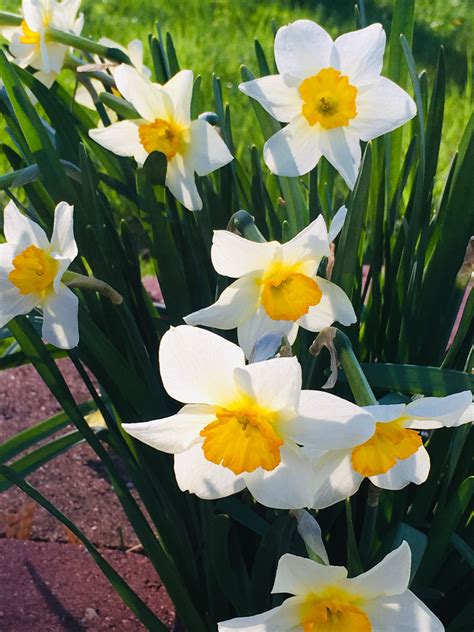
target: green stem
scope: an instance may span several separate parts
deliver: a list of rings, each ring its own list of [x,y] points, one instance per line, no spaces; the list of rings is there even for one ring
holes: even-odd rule
[[[371,388],[354,353],[350,340],[343,332],[338,329],[334,341],[340,362],[347,378],[356,403],[360,406],[376,405],[377,401]]]
[[[377,519],[380,498],[382,490],[374,485],[369,480],[369,487],[367,500],[359,545],[361,560],[364,568],[367,568],[371,558],[373,541]]]
[[[0,26],[20,26],[22,22],[22,17],[18,15],[10,13],[11,12],[0,11]]]
[[[110,299],[113,304],[118,305],[123,304],[123,297],[107,283],[98,279],[67,270],[63,275],[62,282],[69,287],[96,291]]]
[[[131,64],[129,57],[122,51],[116,48],[104,46],[92,40],[70,33],[59,30],[49,26],[46,30],[45,34],[50,40],[85,51],[92,53],[119,63]]]
[[[361,562],[356,540],[352,516],[351,498],[346,498],[345,501],[346,518],[347,530],[347,560],[349,575],[353,577],[363,572],[363,568]]]

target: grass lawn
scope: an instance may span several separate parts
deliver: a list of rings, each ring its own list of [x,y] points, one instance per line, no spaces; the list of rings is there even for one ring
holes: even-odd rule
[[[333,36],[354,28],[353,0],[185,0],[181,2],[157,2],[153,0],[83,0],[82,7],[86,18],[83,34],[98,39],[104,35],[123,43],[138,37],[145,42],[148,33],[153,31],[156,21],[160,21],[163,32],[170,31],[173,37],[181,66],[192,69],[203,76],[203,104],[206,109],[212,109],[211,76],[213,71],[222,78],[226,99],[232,104],[232,116],[235,140],[239,153],[252,143],[260,143],[260,133],[255,134],[255,121],[249,100],[238,91],[240,63],[246,64],[252,69],[256,68],[253,44],[254,38],[258,38],[269,56],[272,49],[272,19],[277,26],[304,17],[320,22]],[[446,47],[450,81],[446,106],[447,114],[441,160],[441,175],[445,172],[466,123],[471,107],[471,81],[467,81],[468,71],[468,43],[472,34],[474,13],[471,2],[463,0],[417,0],[416,8],[415,56],[420,68],[426,67],[430,71],[436,62],[437,52],[441,43]],[[366,0],[368,22],[380,21],[389,29],[392,0]],[[2,0],[3,10],[18,11],[19,1]]]

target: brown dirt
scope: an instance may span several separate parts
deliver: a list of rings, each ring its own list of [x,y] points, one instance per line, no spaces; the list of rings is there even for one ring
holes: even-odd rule
[[[0,495],[0,632],[43,632],[95,630],[118,630],[126,632],[144,629],[116,594],[88,554],[56,520],[17,489],[12,488]],[[145,556],[123,552],[138,542],[110,485],[100,462],[87,444],[82,444],[57,457],[34,472],[27,479],[82,529],[90,540],[104,551],[107,558],[157,614],[168,624],[172,619],[172,605],[154,570]],[[31,366],[26,366],[0,372],[0,443],[22,430],[59,412],[60,407]],[[91,398],[69,360],[59,360],[58,365],[77,401],[81,402]]]
[[[84,632],[90,630],[97,632],[111,631],[136,632],[145,629],[121,600],[83,547],[69,544],[31,542],[0,539],[0,627],[1,632]],[[173,620],[172,604],[147,558],[141,555],[112,551],[102,552],[106,558],[165,624],[170,625]]]

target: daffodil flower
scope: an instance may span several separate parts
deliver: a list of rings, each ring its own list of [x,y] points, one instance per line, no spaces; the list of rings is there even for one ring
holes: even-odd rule
[[[55,209],[53,233],[50,242],[41,227],[20,212],[13,202],[9,202],[4,212],[4,234],[7,242],[0,245],[0,327],[4,326],[16,316],[26,314],[36,307],[40,307],[43,313],[43,322],[42,335],[46,341],[58,347],[67,349],[75,347],[78,343],[78,298],[62,281],[62,277],[78,252],[73,233],[73,207],[65,202],[60,202]]]
[[[344,206],[335,217],[337,228],[328,232],[322,215],[287,243],[281,244],[275,241],[264,243],[252,242],[228,231],[218,230],[214,232],[211,256],[214,267],[219,274],[237,279],[221,295],[215,304],[186,316],[184,320],[187,324],[214,327],[226,330],[237,327],[239,344],[249,359],[257,339],[265,334],[275,332],[286,335],[291,343],[295,340],[299,326],[311,331],[320,331],[337,321],[344,325],[350,325],[357,319],[349,299],[341,288],[316,274],[321,259],[330,254],[330,243],[342,226],[340,219],[345,213]]]
[[[106,37],[99,39],[99,44],[111,48],[115,48],[127,54],[133,66],[140,74],[146,78],[151,78],[151,71],[143,62],[143,45],[140,39],[132,40],[126,47]],[[75,101],[87,108],[95,110],[94,102],[90,93],[84,85],[79,85],[75,94]],[[100,80],[92,78],[90,80],[93,87],[98,94],[104,91],[104,86]],[[112,110],[108,109],[107,112],[110,119],[114,121],[117,120],[117,114]],[[113,77],[118,66],[110,63],[107,65]],[[97,55],[96,62],[100,65],[100,59]]]
[[[191,120],[190,113],[193,82],[193,73],[189,70],[181,70],[164,85],[155,84],[143,77],[136,69],[126,65],[120,65],[114,72],[117,88],[123,97],[132,104],[142,118],[117,122],[108,127],[90,130],[89,134],[92,139],[118,156],[133,156],[139,165],[143,165],[148,155],[154,151],[162,152],[167,159],[166,185],[173,195],[189,210],[200,210],[203,204],[196,187],[194,173],[203,176],[229,163],[233,158],[226,145],[214,128],[204,120]]]
[[[411,550],[405,540],[398,548],[390,553],[378,564],[363,574],[349,579],[346,568],[338,566],[326,566],[308,559],[289,554],[283,555],[279,561],[272,593],[283,593],[293,595],[278,606],[259,615],[233,619],[218,624],[218,632],[292,632],[298,630],[305,632],[421,632],[443,632],[444,627],[435,615],[408,589],[411,566]]]
[[[359,445],[350,449],[338,450],[321,453],[313,452],[315,477],[317,490],[313,505],[320,509],[330,506],[355,493],[359,488],[364,478],[368,477],[373,484],[380,488],[392,490],[402,489],[410,483],[421,484],[426,480],[430,469],[430,457],[423,444],[419,430],[429,430],[444,427],[456,427],[474,420],[474,411],[470,390],[443,397],[425,397],[417,399],[408,404],[377,405],[365,407],[366,411],[372,414],[376,423],[375,433],[367,440]]]
[[[65,57],[69,50],[68,46],[49,40],[45,30],[50,27],[77,35],[81,32],[84,20],[83,15],[76,17],[82,0],[64,0],[60,2],[53,0],[22,0],[22,10],[23,20],[20,27],[3,27],[0,32],[10,43],[10,50],[16,64],[23,68],[30,66],[38,71],[33,75],[48,87],[52,85],[63,66]]]
[[[238,346],[206,330],[185,326],[172,328],[163,336],[159,352],[160,370],[164,386],[171,397],[185,404],[178,413],[168,418],[145,422],[124,424],[123,428],[132,436],[157,449],[174,455],[174,468],[179,488],[207,499],[221,498],[247,488],[262,505],[278,508],[300,508],[312,505],[314,495],[314,476],[310,460],[306,458],[301,446],[349,448],[366,440],[374,432],[374,420],[371,414],[351,403],[327,393],[301,389],[301,368],[296,358],[278,358],[245,366],[244,353]]]
[[[350,188],[354,187],[361,159],[360,141],[368,141],[397,128],[416,115],[416,105],[407,93],[390,80],[381,76],[385,43],[385,32],[380,24],[374,24],[366,28],[345,34],[333,41],[327,32],[317,24],[308,20],[300,20],[278,29],[274,45],[275,61],[280,74],[267,76],[241,84],[240,90],[260,103],[276,120],[289,124],[269,139],[265,144],[264,153],[265,162],[273,173],[285,176],[297,176],[312,171],[322,155],[335,167]]]

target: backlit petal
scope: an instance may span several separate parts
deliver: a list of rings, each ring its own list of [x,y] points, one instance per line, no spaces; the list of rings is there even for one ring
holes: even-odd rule
[[[361,151],[359,137],[352,132],[352,126],[347,127],[342,127],[321,131],[319,138],[318,149],[339,173],[346,183],[349,188],[353,190],[357,177],[361,160]]]
[[[298,320],[298,324],[309,331],[320,331],[336,322],[340,323],[347,326],[355,323],[357,319],[351,303],[344,291],[337,285],[320,277],[315,278],[322,292],[322,297],[320,302],[315,306],[310,307],[307,314],[303,316]]]
[[[238,279],[223,291],[218,300],[212,305],[192,313],[184,318],[186,324],[213,327],[225,330],[233,329],[252,316],[258,308],[258,301],[260,293],[260,287],[250,275]]]
[[[282,122],[289,122],[301,113],[302,101],[296,85],[290,85],[295,82],[285,82],[283,75],[270,75],[240,84],[239,89],[248,96],[257,100],[268,113],[274,118]]]
[[[303,260],[312,259],[318,262],[323,256],[329,256],[329,239],[326,224],[323,216],[320,215],[304,229],[289,241],[282,245],[283,253],[283,260],[285,263],[292,264]]]
[[[347,577],[347,568],[336,566],[326,566],[306,558],[287,553],[280,558],[278,565],[274,584],[272,589],[272,593],[285,593],[297,595],[304,595],[308,593],[316,593],[323,590],[331,585],[336,584]]]
[[[176,414],[166,418],[146,422],[122,424],[123,429],[132,436],[146,444],[158,450],[169,453],[176,454],[187,450],[196,443],[203,443],[199,433],[205,426],[215,420],[216,415],[212,406],[191,404],[185,406]]]
[[[201,119],[197,119],[191,123],[190,132],[191,135],[189,159],[194,169],[198,175],[203,176],[218,169],[232,161],[233,157],[224,141],[215,129],[207,122]]]
[[[237,476],[228,468],[213,463],[205,458],[201,443],[193,446],[187,451],[174,455],[174,469],[178,485],[181,491],[188,491],[206,500],[221,498],[231,495],[244,489],[245,485],[243,476]]]
[[[386,39],[385,32],[381,24],[372,24],[366,28],[344,34],[337,38],[334,43],[339,63],[339,68],[342,74],[348,76],[351,84],[357,86],[372,82],[378,78],[382,70],[384,52]]]
[[[43,319],[42,337],[45,341],[57,347],[64,349],[70,349],[76,347],[79,341],[78,316],[78,297],[68,288],[64,285],[61,285],[58,293],[52,293],[45,302],[42,303]]]
[[[416,105],[412,98],[401,88],[393,82],[381,76],[377,81],[359,90],[356,101],[357,115],[350,123],[348,129],[365,142],[396,129],[411,119],[416,115]]]
[[[417,399],[406,406],[406,416],[411,418],[406,427],[410,428],[427,429],[445,427],[455,427],[470,420],[463,418],[463,414],[472,402],[472,395],[470,391],[464,391],[444,397],[425,397]]]
[[[168,162],[168,166],[166,174],[166,185],[175,198],[186,208],[191,211],[202,210],[202,201],[196,186],[194,172],[191,164],[186,160],[184,160],[181,154],[177,154],[172,161]]]
[[[333,242],[342,229],[344,224],[347,213],[347,207],[343,206],[339,208],[339,209],[333,217],[330,225],[328,237],[330,242]]]
[[[183,124],[189,124],[191,121],[190,112],[193,87],[193,72],[190,70],[181,70],[172,77],[163,87],[164,91],[168,94],[173,104],[173,118],[177,121]]]
[[[140,142],[138,127],[137,123],[130,120],[116,122],[107,127],[93,129],[89,130],[89,136],[96,142],[118,156],[123,156],[134,157],[137,162],[140,166],[146,161],[148,154]]]
[[[271,262],[280,247],[277,241],[258,243],[244,238],[229,231],[221,230],[215,230],[213,236],[213,240],[211,252],[211,257],[214,268],[219,274],[233,278],[237,278],[255,271],[264,270]]]
[[[353,470],[350,450],[332,450],[313,460],[314,482],[316,489],[313,500],[312,507],[316,509],[322,509],[333,505],[353,495],[359,488],[363,480],[362,476]]]
[[[262,306],[251,317],[238,326],[238,339],[240,347],[242,348],[247,358],[250,358],[257,340],[266,334],[275,333],[286,336],[291,344],[295,341],[299,325],[290,321],[276,320],[272,320],[266,313]]]
[[[164,386],[171,397],[184,403],[226,404],[235,397],[234,369],[246,365],[242,350],[236,345],[215,334],[202,329],[186,326],[178,326],[170,329],[165,333],[161,341],[159,352],[160,371]]]
[[[422,446],[411,456],[405,459],[400,460],[389,470],[384,474],[370,477],[371,482],[378,487],[383,489],[396,490],[402,489],[411,483],[420,484],[426,481],[430,470],[430,459],[427,450]]]
[[[283,176],[293,177],[306,174],[314,168],[320,159],[322,152],[319,141],[322,135],[316,126],[310,126],[305,117],[301,114],[281,130],[275,134],[264,144],[264,160],[271,172]]]
[[[377,599],[367,603],[364,608],[371,621],[372,627],[372,632],[444,632],[445,628],[441,622],[411,591],[407,590],[404,594],[395,596]]]
[[[55,211],[53,232],[51,240],[52,249],[65,258],[69,259],[70,261],[74,260],[78,253],[77,245],[74,238],[73,215],[73,207],[66,202],[60,202],[56,207]]]
[[[11,289],[2,290],[1,294],[0,309],[0,327],[3,327],[16,316],[29,313],[38,303],[38,296],[34,294],[21,295],[16,287],[12,287]]]
[[[30,245],[34,245],[42,249],[48,249],[49,243],[45,232],[38,224],[30,219],[17,208],[13,201],[10,201],[5,208],[4,213],[4,234],[7,241],[17,247],[15,252],[18,252]]]
[[[286,26],[281,27],[276,34],[274,47],[275,59],[280,74],[286,74],[303,79],[314,75],[323,68],[328,67],[333,44],[332,40],[328,33],[317,24],[309,20],[298,20]]]
[[[156,119],[161,119],[168,120],[168,118],[173,112],[173,105],[169,96],[163,89],[142,76],[134,67],[122,63],[114,72],[117,88],[123,97],[133,105],[142,118],[148,121],[153,121]]]

